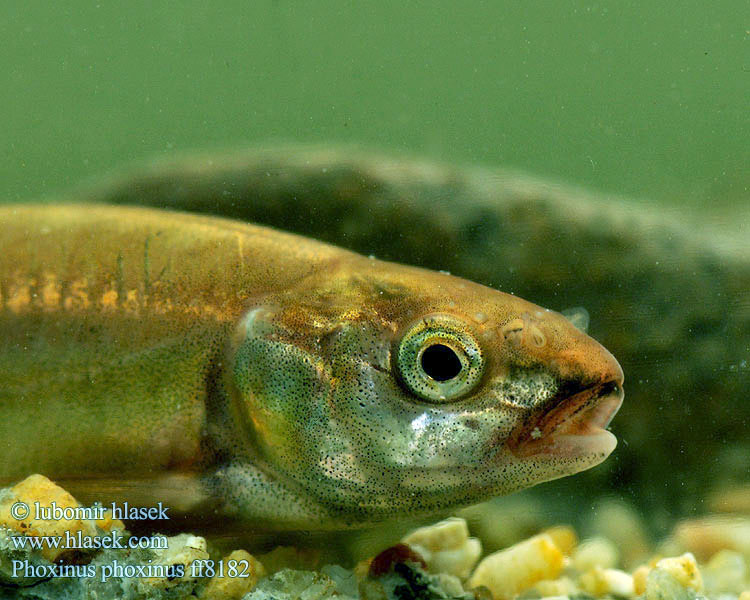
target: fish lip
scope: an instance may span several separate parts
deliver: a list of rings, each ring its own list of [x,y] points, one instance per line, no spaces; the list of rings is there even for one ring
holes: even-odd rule
[[[609,455],[616,445],[616,438],[606,429],[620,408],[624,397],[624,393],[621,381],[613,379],[587,387],[576,393],[561,399],[557,398],[553,399],[554,407],[543,411],[521,427],[510,437],[509,446],[515,455],[526,458],[532,456],[545,455],[559,457],[575,457],[591,453],[595,453]]]

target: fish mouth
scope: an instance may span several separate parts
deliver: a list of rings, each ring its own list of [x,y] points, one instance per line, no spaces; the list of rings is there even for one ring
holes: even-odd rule
[[[621,382],[613,380],[588,387],[562,399],[556,398],[552,400],[553,408],[545,410],[525,424],[513,434],[509,445],[514,454],[520,457],[547,455],[559,458],[576,458],[586,455],[597,455],[606,458],[615,448],[617,441],[614,435],[606,429],[621,406],[624,394]]]

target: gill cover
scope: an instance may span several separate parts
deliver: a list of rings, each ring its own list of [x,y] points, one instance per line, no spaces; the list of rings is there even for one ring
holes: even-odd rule
[[[258,457],[293,477],[305,465],[305,440],[299,429],[307,429],[312,433],[322,417],[320,411],[330,392],[330,376],[320,359],[293,343],[289,334],[272,321],[273,311],[265,308],[256,308],[248,312],[238,327],[233,357],[232,380],[237,393],[238,412],[245,425],[245,432]]]
[[[245,441],[250,445],[253,461],[274,478],[329,507],[358,505],[368,500],[381,502],[383,490],[392,488],[394,481],[383,472],[384,458],[378,451],[374,437],[398,439],[399,414],[388,415],[382,404],[395,387],[388,372],[389,346],[365,324],[309,313],[292,328],[286,324],[294,310],[257,308],[250,311],[239,324],[235,341],[231,373],[234,390],[235,412],[244,423]]]

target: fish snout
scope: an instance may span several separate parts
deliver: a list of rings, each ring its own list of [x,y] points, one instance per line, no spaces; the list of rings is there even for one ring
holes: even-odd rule
[[[611,382],[622,388],[624,376],[621,366],[612,354],[598,342],[577,328],[566,318],[556,313],[540,309],[534,313],[526,312],[502,326],[500,330],[503,339],[517,348],[522,348],[522,356],[527,360],[548,366],[556,378],[565,382],[575,382],[583,387],[588,387]]]
[[[557,361],[560,368],[562,379],[575,379],[584,387],[590,387],[600,385],[607,385],[621,390],[624,382],[624,373],[618,361],[610,352],[594,339],[584,335],[584,339],[579,340],[568,349],[562,351]]]

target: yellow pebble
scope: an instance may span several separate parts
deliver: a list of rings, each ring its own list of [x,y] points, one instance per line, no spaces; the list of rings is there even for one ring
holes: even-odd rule
[[[579,595],[580,590],[576,584],[568,577],[563,577],[553,580],[543,580],[537,583],[534,588],[539,594],[541,596],[545,598],[549,597],[570,596]]]
[[[641,565],[633,572],[633,576],[634,590],[635,595],[639,596],[645,593],[646,587],[647,577],[652,567],[647,565]]]
[[[466,520],[462,518],[452,517],[431,525],[419,528],[413,531],[403,538],[402,542],[410,546],[419,546],[432,552],[450,549],[455,549],[463,546],[469,536]]]
[[[683,522],[676,526],[673,535],[676,544],[684,551],[692,552],[700,561],[705,561],[718,552],[724,549],[736,551],[744,555],[746,559],[750,559],[750,516],[713,515]]]
[[[615,569],[604,569],[600,567],[595,568],[581,575],[578,581],[583,591],[594,596],[603,596],[608,594],[620,597],[629,597],[634,595],[634,583],[631,575],[622,571]]]
[[[35,518],[35,502],[45,510],[56,507],[60,510],[82,508],[72,495],[42,475],[36,474],[28,477],[10,489],[0,501],[0,526],[31,537],[46,536],[65,536],[66,531],[75,536],[80,531],[83,536],[94,536],[96,532],[93,521],[85,519],[58,519],[44,520]],[[41,551],[42,556],[52,562],[65,551],[62,543],[60,548],[44,547]],[[27,507],[28,515],[18,519],[18,513],[13,514],[21,506]]]
[[[548,534],[552,539],[555,544],[565,556],[570,556],[578,543],[577,535],[572,527],[565,525],[558,526],[552,527],[542,532]]]
[[[540,534],[508,548],[485,557],[477,567],[467,583],[468,588],[483,586],[488,588],[496,600],[509,600],[522,591],[545,579],[554,579],[558,577],[563,568],[564,556],[548,534]]]
[[[112,510],[108,508],[104,510],[104,517],[95,521],[96,525],[101,529],[105,531],[110,531],[114,530],[125,531],[125,525],[121,520],[112,518]]]
[[[353,569],[353,572],[357,580],[361,580],[367,577],[369,573],[370,565],[373,559],[370,558],[361,560],[357,563]]]
[[[680,556],[666,558],[659,560],[656,564],[656,568],[661,569],[669,573],[685,588],[691,588],[697,592],[702,592],[704,588],[701,574],[694,556],[690,553],[686,553]]]
[[[199,594],[199,598],[209,600],[239,600],[256,586],[259,580],[265,576],[265,570],[260,562],[244,550],[236,550],[223,559],[224,565],[224,576],[219,578],[218,574],[211,579],[208,584]],[[232,572],[228,571],[232,564],[238,569]]]

